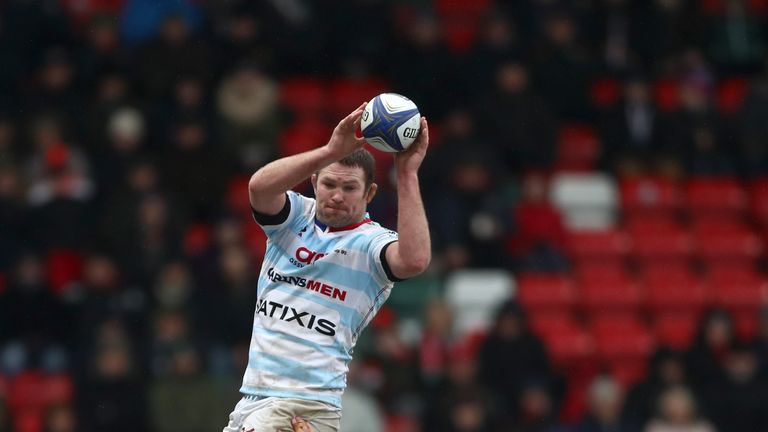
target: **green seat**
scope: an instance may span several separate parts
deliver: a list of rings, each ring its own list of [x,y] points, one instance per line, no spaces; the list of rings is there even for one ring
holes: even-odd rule
[[[420,275],[420,276],[400,282],[396,283],[389,298],[386,303],[387,306],[393,309],[399,319],[414,318],[421,321],[423,316],[426,305],[433,299],[439,298],[440,294],[440,282],[437,277],[430,275]]]

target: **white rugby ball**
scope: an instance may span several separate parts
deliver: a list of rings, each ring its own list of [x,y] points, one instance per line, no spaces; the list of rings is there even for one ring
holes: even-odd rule
[[[420,122],[421,116],[415,103],[406,97],[395,93],[383,93],[373,98],[367,105],[362,115],[361,122],[361,131],[366,141],[375,148],[387,152],[399,152],[404,151],[417,139],[420,129]]]

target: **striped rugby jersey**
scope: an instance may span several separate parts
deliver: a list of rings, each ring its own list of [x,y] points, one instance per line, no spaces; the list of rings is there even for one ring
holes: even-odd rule
[[[341,396],[346,385],[346,375],[357,338],[388,297],[396,279],[382,259],[388,245],[397,240],[397,233],[382,227],[367,217],[361,223],[338,229],[326,227],[315,219],[315,200],[289,190],[284,208],[276,217],[254,213],[254,218],[263,228],[268,237],[266,253],[258,280],[257,299],[248,364],[240,391],[245,394],[318,400],[341,408]]]

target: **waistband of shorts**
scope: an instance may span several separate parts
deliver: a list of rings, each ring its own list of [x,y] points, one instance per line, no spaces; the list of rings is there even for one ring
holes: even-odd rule
[[[257,401],[262,400],[267,398],[267,396],[258,395],[244,394],[243,393],[243,398],[248,399],[246,400]]]

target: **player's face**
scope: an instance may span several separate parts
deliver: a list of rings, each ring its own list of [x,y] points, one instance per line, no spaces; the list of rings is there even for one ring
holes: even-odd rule
[[[359,167],[349,167],[335,163],[323,169],[317,174],[312,176],[312,182],[315,193],[317,205],[316,213],[319,220],[330,227],[342,227],[359,222],[363,218],[366,208],[376,191],[376,184],[372,184],[366,189],[363,169]]]

